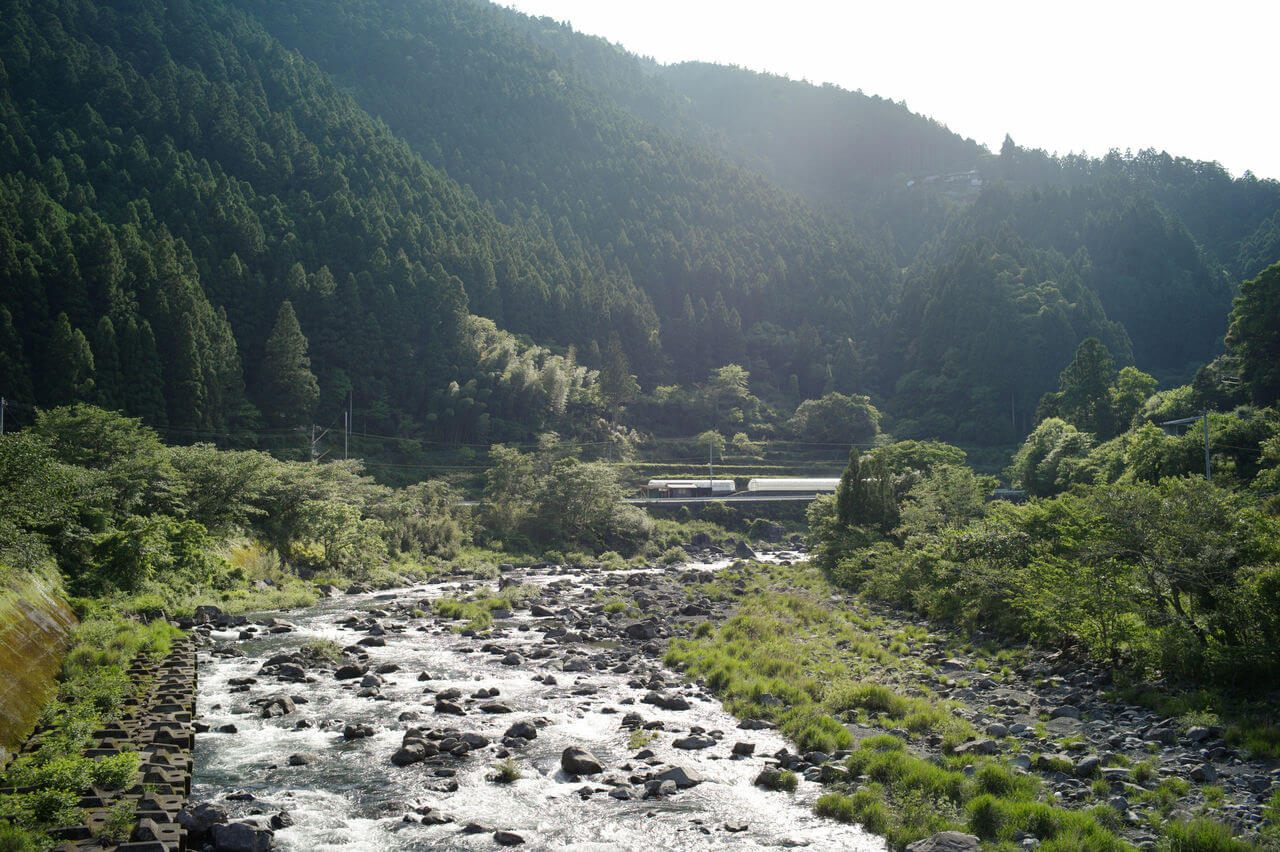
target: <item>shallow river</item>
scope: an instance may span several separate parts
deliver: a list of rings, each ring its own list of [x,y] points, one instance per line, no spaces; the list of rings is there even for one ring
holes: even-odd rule
[[[295,824],[276,832],[277,845],[288,850],[494,849],[494,829],[512,830],[524,838],[524,849],[621,850],[806,847],[813,849],[884,850],[883,841],[853,828],[815,817],[809,808],[821,787],[802,780],[796,794],[766,791],[752,785],[768,756],[789,744],[774,732],[738,730],[736,720],[698,690],[687,690],[690,710],[672,711],[641,703],[646,690],[635,674],[598,670],[561,672],[558,659],[528,660],[516,668],[503,665],[500,656],[479,651],[486,640],[463,637],[430,615],[388,614],[396,606],[452,593],[457,583],[437,583],[388,592],[338,597],[308,610],[282,614],[297,630],[237,640],[238,631],[213,633],[220,644],[238,647],[246,657],[229,658],[200,653],[199,717],[213,728],[234,723],[237,733],[203,733],[197,737],[192,799],[221,802],[232,790],[251,793],[251,802],[225,802],[235,816],[288,810]],[[629,747],[630,732],[620,726],[623,714],[635,711],[666,726],[648,746],[662,762],[699,770],[709,780],[666,799],[620,801],[600,791],[585,800],[577,793],[587,783],[601,789],[600,776],[580,780],[563,775],[560,753],[570,744],[587,749],[610,771],[627,775],[626,765],[647,770]],[[230,680],[256,676],[264,659],[314,639],[328,639],[349,647],[369,634],[338,624],[352,615],[363,619],[378,610],[386,646],[367,648],[370,665],[395,664],[378,697],[357,697],[359,680],[335,681],[330,671],[313,670],[317,683],[284,683],[263,675],[248,691],[231,692]],[[395,767],[390,760],[408,726],[453,728],[484,735],[495,743],[448,765],[456,770],[457,791],[436,793],[428,764]],[[511,753],[523,776],[508,786],[489,781],[504,731],[514,722],[539,720],[537,738]],[[495,689],[512,714],[483,714],[472,701],[467,716],[438,716],[433,712],[435,692],[459,687],[464,699],[481,689]],[[494,640],[515,650],[531,650],[544,640],[526,609],[495,625]],[[670,743],[693,726],[725,732],[717,746],[697,751],[676,750]],[[267,720],[248,701],[277,694],[306,698],[292,714]],[[454,820],[437,826],[405,821],[403,816],[422,806],[434,806]],[[579,576],[565,604],[587,603],[593,577]],[[343,723],[368,723],[376,733],[367,739],[343,740]],[[755,758],[731,759],[730,748],[738,741],[755,743]],[[471,822],[488,829],[470,836],[461,830]],[[565,580],[565,576],[525,577],[526,582]],[[307,765],[288,765],[294,754],[307,755]],[[399,721],[404,712],[417,713],[420,721]],[[663,670],[648,660],[637,671]]]

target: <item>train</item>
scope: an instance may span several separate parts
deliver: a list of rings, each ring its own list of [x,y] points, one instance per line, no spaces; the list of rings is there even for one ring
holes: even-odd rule
[[[642,489],[644,497],[655,499],[675,499],[727,497],[738,493],[734,479],[650,479]],[[749,479],[745,491],[752,496],[795,496],[833,493],[839,485],[840,478],[766,477],[757,477]]]

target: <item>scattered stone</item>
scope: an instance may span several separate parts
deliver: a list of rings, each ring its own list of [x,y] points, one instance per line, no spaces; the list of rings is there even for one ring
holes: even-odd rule
[[[671,781],[678,789],[689,789],[706,781],[706,777],[695,770],[675,765],[664,768],[654,778],[659,781]]]
[[[561,766],[565,773],[571,775],[589,775],[603,772],[603,767],[599,760],[582,748],[574,746],[570,746],[563,751],[561,759]]]
[[[1189,773],[1192,780],[1198,783],[1212,783],[1216,781],[1218,777],[1217,770],[1210,764],[1206,763],[1194,767]]]
[[[980,842],[976,836],[954,831],[945,831],[907,845],[906,852],[978,852],[980,848]]]
[[[521,721],[514,724],[509,727],[504,734],[504,738],[519,738],[527,740],[534,740],[537,736],[537,731],[536,726],[527,721]]]
[[[394,753],[391,758],[391,762],[395,765],[401,767],[418,763],[426,759],[426,750],[424,742],[411,741],[403,746]]]
[[[525,840],[521,835],[514,832],[503,830],[498,830],[494,832],[494,839],[499,845],[506,846],[514,846],[524,844]]]
[[[276,695],[267,700],[262,706],[260,714],[262,718],[267,719],[274,718],[290,714],[296,710],[296,706],[294,702],[290,697],[282,695]]]
[[[237,822],[223,825],[215,825],[212,830],[213,845],[215,852],[266,852],[273,846],[273,831],[244,822]]]
[[[712,737],[704,735],[692,735],[690,736],[676,739],[672,742],[673,747],[685,750],[699,750],[708,748],[717,744],[717,741]]]

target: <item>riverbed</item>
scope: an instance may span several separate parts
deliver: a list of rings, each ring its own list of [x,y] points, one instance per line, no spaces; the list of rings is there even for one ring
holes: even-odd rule
[[[610,850],[737,848],[885,849],[884,841],[853,827],[818,818],[810,811],[821,785],[802,779],[796,793],[768,791],[752,783],[776,752],[793,747],[772,730],[743,730],[713,697],[661,666],[661,651],[608,630],[632,621],[601,611],[601,587],[643,595],[656,576],[547,568],[519,574],[518,581],[543,588],[522,607],[499,615],[489,636],[470,636],[430,612],[429,601],[461,591],[459,579],[331,599],[311,609],[274,615],[287,624],[256,617],[257,627],[213,631],[200,658],[199,717],[211,730],[197,736],[192,799],[225,805],[235,816],[288,814],[273,838],[285,850],[493,849],[497,833],[527,849]],[[318,640],[330,640],[369,674],[340,681],[333,676],[339,663],[308,668],[305,679],[289,681],[261,671],[264,661]],[[445,756],[400,767],[391,762],[409,728],[423,729],[439,743],[467,732],[489,741],[462,757]],[[690,788],[646,799],[643,780],[671,765],[706,778]],[[581,777],[565,775],[560,754],[572,745],[592,753],[605,772]],[[264,719],[260,702],[276,695],[289,696],[294,710]],[[503,735],[517,722],[533,723],[537,737],[504,746]],[[521,776],[511,784],[490,780],[505,751]],[[636,713],[654,738],[638,747],[623,719]],[[683,698],[689,709],[671,709],[644,702],[656,695]],[[715,741],[709,748],[676,748],[674,742],[691,734]],[[724,562],[667,569],[713,571]],[[738,742],[755,747],[750,757],[731,753]],[[351,738],[363,724],[371,735]]]

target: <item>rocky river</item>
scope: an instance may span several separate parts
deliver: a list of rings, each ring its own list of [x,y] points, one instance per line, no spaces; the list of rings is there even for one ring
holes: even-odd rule
[[[745,729],[710,695],[661,665],[664,640],[675,624],[719,617],[713,604],[681,593],[727,563],[715,561],[669,569],[606,573],[546,565],[521,570],[515,582],[537,587],[512,611],[497,611],[489,635],[479,635],[433,613],[430,602],[443,596],[460,596],[484,583],[454,578],[408,588],[336,596],[309,610],[247,621],[221,616],[203,618],[198,707],[202,731],[196,741],[191,812],[186,817],[195,847],[204,841],[228,848],[277,847],[296,850],[487,849],[501,845],[577,850],[745,848],[885,849],[882,839],[811,814],[811,803],[820,792],[813,767],[773,730],[748,722]],[[800,782],[795,793],[770,791],[754,783],[780,766],[795,768]],[[638,601],[671,617],[640,619],[605,600]],[[798,558],[781,551],[769,558]]]

